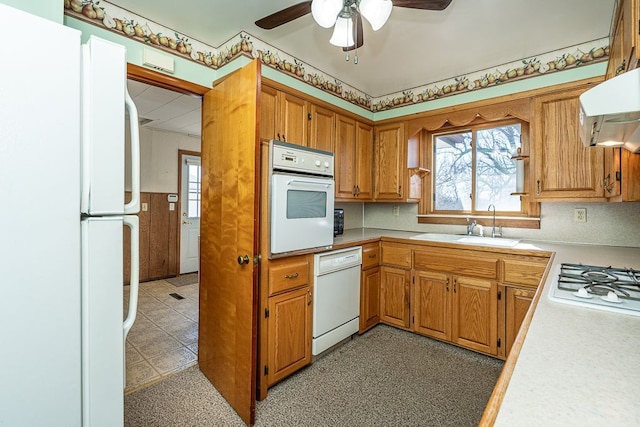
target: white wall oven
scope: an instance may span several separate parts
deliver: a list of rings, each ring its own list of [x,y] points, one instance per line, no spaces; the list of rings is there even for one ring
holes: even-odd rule
[[[270,141],[270,242],[271,256],[276,257],[298,251],[320,248],[331,248],[333,243],[334,191],[335,184],[333,178],[334,166],[332,153],[278,141]]]

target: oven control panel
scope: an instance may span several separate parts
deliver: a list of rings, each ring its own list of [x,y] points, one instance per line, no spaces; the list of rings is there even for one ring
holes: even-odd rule
[[[271,157],[271,166],[272,170],[280,170],[292,172],[298,172],[324,176],[333,177],[334,173],[334,162],[333,153],[295,145],[279,141],[271,141],[270,153]]]

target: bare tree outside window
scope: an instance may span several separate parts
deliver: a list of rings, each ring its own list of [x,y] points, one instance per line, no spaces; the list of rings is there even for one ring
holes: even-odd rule
[[[521,145],[521,124],[510,124],[503,126],[473,130],[467,130],[457,133],[438,135],[434,137],[434,211],[455,211],[466,212],[485,211],[490,204],[494,204],[497,210],[504,212],[521,212],[520,198],[510,195],[515,191],[516,169],[511,156]]]

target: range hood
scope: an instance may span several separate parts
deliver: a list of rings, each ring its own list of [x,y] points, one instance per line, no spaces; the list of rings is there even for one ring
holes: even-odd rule
[[[640,67],[603,82],[583,93],[580,97],[580,135],[585,146],[615,146],[624,148],[635,153],[640,153]]]

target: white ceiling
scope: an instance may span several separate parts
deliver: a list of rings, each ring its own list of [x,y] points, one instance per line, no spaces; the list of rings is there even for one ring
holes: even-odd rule
[[[381,96],[496,66],[602,38],[608,36],[616,0],[454,0],[445,11],[427,11],[394,7],[386,25],[375,33],[368,24],[364,23],[364,46],[358,50],[359,63],[345,62],[342,50],[329,44],[332,29],[319,28],[310,14],[271,30],[262,30],[253,23],[258,19],[299,2],[299,0],[196,0],[180,3],[164,0],[109,0],[113,4],[214,47],[223,47],[230,38],[243,31],[374,97]],[[158,108],[148,107],[149,113],[165,113],[175,106],[162,97]],[[152,102],[155,98],[151,96],[140,103]]]
[[[175,132],[197,136],[201,134],[201,97],[186,95],[134,81],[128,79],[128,90],[137,108],[141,126],[162,130]]]

